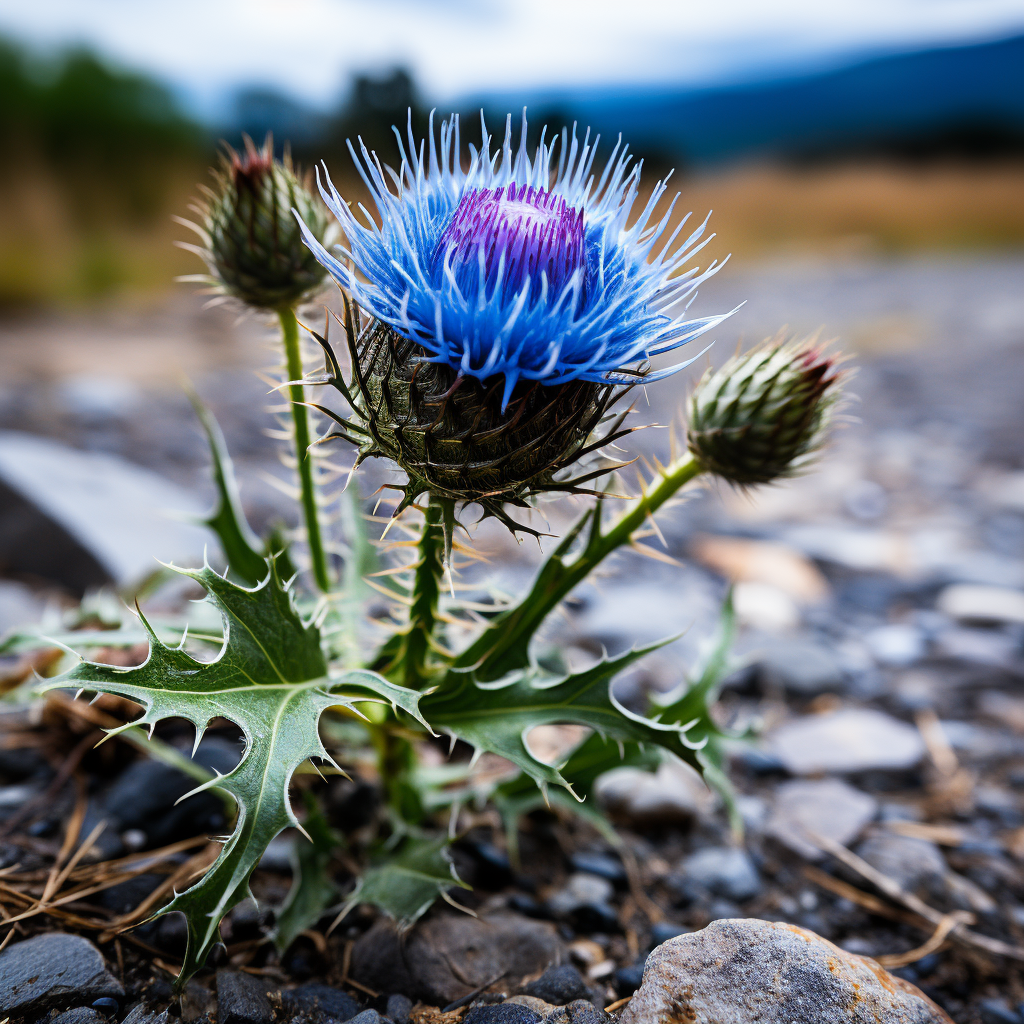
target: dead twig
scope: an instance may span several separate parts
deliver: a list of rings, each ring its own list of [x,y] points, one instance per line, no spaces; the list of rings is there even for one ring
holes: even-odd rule
[[[893,879],[875,868],[841,844],[832,839],[807,830],[808,839],[822,850],[830,854],[869,881],[887,896],[926,920],[937,929],[947,916],[931,907],[915,895],[907,892]],[[960,918],[948,932],[950,938],[970,947],[983,950],[993,955],[1024,962],[1024,949],[980,934],[967,929],[964,921]]]
[[[923,944],[902,954],[891,954],[881,955],[873,958],[884,968],[894,968],[903,967],[916,962],[936,951],[943,946],[952,930],[973,916],[965,912],[959,911],[944,916],[929,939]]]

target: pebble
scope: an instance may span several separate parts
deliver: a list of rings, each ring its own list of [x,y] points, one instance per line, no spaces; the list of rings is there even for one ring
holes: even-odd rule
[[[265,985],[259,978],[246,973],[223,969],[216,972],[216,986],[218,1007],[217,1016],[218,1024],[271,1024],[274,1018],[274,1012],[267,996]]]
[[[148,1009],[145,1005],[139,1004],[132,1009],[124,1019],[122,1024],[172,1024],[172,1020],[168,1011],[157,1011]]]
[[[670,939],[686,933],[690,930],[688,928],[670,922],[663,921],[652,924],[650,932],[652,945],[656,946]]]
[[[1010,1008],[1003,1002],[997,999],[985,999],[980,1002],[978,1007],[982,1024],[1021,1024],[1023,1018],[1014,1010]]]
[[[784,633],[795,629],[800,625],[801,615],[797,603],[784,591],[778,587],[768,583],[750,581],[737,583],[733,589],[733,603],[737,619],[741,624],[766,633]]]
[[[117,1013],[120,1004],[118,1000],[109,996],[104,996],[92,1001],[91,1008],[109,1016],[113,1014]]]
[[[524,988],[525,994],[541,999],[553,1005],[565,1005],[577,999],[587,998],[588,992],[587,985],[578,969],[570,963],[550,967],[537,979]]]
[[[863,637],[863,641],[874,658],[882,665],[892,667],[907,667],[924,658],[928,650],[927,638],[921,629],[909,623],[891,623],[868,631]]]
[[[525,994],[521,994],[509,998],[506,1002],[524,1006],[534,1011],[543,1019],[547,1019],[559,1007],[541,998]]]
[[[703,930],[668,941],[650,955],[642,986],[619,1017],[620,1024],[671,1024],[675,1022],[712,1022],[725,1024],[835,1024],[953,1024],[949,1017],[913,985],[889,974],[874,961],[845,952],[814,933],[793,925],[750,919],[715,921]]]
[[[879,833],[864,840],[855,851],[869,864],[896,881],[905,890],[924,898],[939,893],[949,869],[939,847],[927,840],[888,833]]]
[[[779,786],[765,827],[766,834],[772,835],[790,849],[809,860],[819,860],[823,853],[807,838],[807,829],[845,845],[856,839],[866,825],[875,817],[877,806],[875,799],[840,780],[825,779],[821,780],[793,780]]]
[[[476,918],[462,914],[438,915],[422,921],[403,935],[393,923],[383,918],[356,940],[352,953],[350,977],[377,992],[400,992],[433,1005],[443,1006],[462,998],[478,987],[491,985],[498,977],[514,991],[524,978],[538,975],[551,964],[565,959],[565,948],[553,924],[506,913],[496,913]]]
[[[383,1018],[379,1012],[371,1007],[362,1011],[352,1018],[350,1024],[382,1024]]]
[[[620,968],[615,972],[614,983],[616,991],[620,997],[630,995],[638,989],[642,983],[647,956],[641,958],[631,965]]]
[[[768,735],[769,746],[789,772],[798,776],[832,772],[842,773],[877,770],[904,770],[914,767],[925,754],[925,745],[917,729],[880,711],[867,708],[850,707],[823,714],[802,716],[780,725]]]
[[[107,1016],[90,1007],[77,1007],[60,1014],[47,1024],[107,1024]]]
[[[626,882],[626,872],[621,860],[616,857],[604,853],[583,851],[574,853],[570,856],[570,862],[575,871],[584,872],[604,878],[613,883],[620,884]]]
[[[608,880],[599,876],[583,872],[577,872],[569,876],[564,886],[548,899],[547,904],[550,911],[557,915],[567,915],[582,907],[606,903],[614,895],[614,887]]]
[[[738,847],[708,847],[692,854],[681,862],[675,884],[689,894],[694,887],[708,891],[712,894],[740,902],[751,898],[760,891],[761,883],[757,870],[746,851]]]
[[[319,1010],[341,1022],[354,1018],[361,1010],[360,1004],[346,992],[321,983],[306,983],[295,988],[281,991],[281,999],[283,1008],[292,1013]],[[388,1016],[400,1024],[390,1011],[390,1002],[388,1008]],[[401,999],[406,997],[396,996],[391,998]]]
[[[412,1009],[414,1004],[411,999],[401,993],[396,993],[389,996],[386,1005],[386,1016],[397,1024],[407,1024]],[[343,1020],[346,1018],[339,1018]]]
[[[542,1019],[541,1015],[529,1007],[509,1001],[496,1004],[473,1006],[463,1019],[463,1024],[538,1024]]]
[[[961,622],[976,623],[1024,623],[1024,592],[1011,588],[970,584],[953,584],[943,589],[938,596],[936,606],[938,610]]]
[[[111,786],[105,801],[106,817],[117,832],[136,830],[143,832],[148,846],[160,846],[205,832],[213,832],[225,826],[223,804],[215,793],[206,790],[181,802],[180,797],[197,787],[196,780],[174,767],[153,759],[139,759],[128,766]],[[192,759],[204,768],[225,774],[235,768],[241,753],[240,745],[209,735],[203,739]]]
[[[51,932],[12,944],[0,954],[0,1005],[9,1015],[32,1017],[73,999],[80,1002],[90,1002],[105,997],[120,999],[124,997],[123,987],[108,971],[102,955],[89,941],[79,936],[56,932]]]
[[[837,692],[846,688],[843,672],[838,659],[827,649],[818,644],[804,640],[795,639],[779,641],[757,656],[755,663],[761,680],[769,686],[777,687],[798,696],[812,696],[825,692]]]
[[[654,773],[631,767],[616,768],[597,779],[596,792],[599,800],[611,813],[639,826],[652,825],[685,824],[710,811],[714,807],[715,799],[710,790],[693,769],[679,763],[662,763]]]

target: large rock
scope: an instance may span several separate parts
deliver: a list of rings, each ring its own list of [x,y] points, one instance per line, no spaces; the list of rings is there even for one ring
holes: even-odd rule
[[[514,990],[525,979],[564,959],[562,944],[552,924],[510,915],[497,914],[479,919],[464,915],[439,915],[424,922],[402,936],[391,921],[381,920],[357,941],[352,952],[351,976],[362,984],[381,992],[398,992],[443,1006],[499,979]]]
[[[867,824],[874,818],[878,808],[874,798],[837,779],[795,780],[779,786],[764,830],[795,852],[808,859],[818,859],[823,856],[815,841],[814,836],[821,836],[845,845],[856,839]]]
[[[774,1024],[952,1024],[951,1019],[916,987],[886,972],[874,960],[848,953],[810,931],[788,924],[750,919],[718,919],[701,931],[680,936],[659,946],[648,958],[643,983],[620,1017],[621,1024]]]
[[[803,716],[780,725],[768,736],[771,750],[792,774],[844,773],[874,770],[904,770],[914,767],[924,756],[926,748],[917,729],[880,711],[864,708],[845,708],[831,713]]]
[[[77,451],[52,441],[20,432],[0,432],[0,561],[9,569],[48,579],[78,592],[109,583],[125,586],[140,582],[158,568],[157,559],[193,564],[202,559],[205,545],[213,543],[208,532],[179,518],[203,513],[193,496],[154,473],[107,454]]]
[[[102,955],[88,940],[76,935],[53,932],[15,943],[0,954],[0,1010],[14,1018],[23,1017],[33,1019],[51,1009],[90,1003],[102,997],[123,998],[124,991],[121,985],[108,971]]]

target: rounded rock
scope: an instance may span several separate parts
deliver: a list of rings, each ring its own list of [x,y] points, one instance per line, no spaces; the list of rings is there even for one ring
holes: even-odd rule
[[[915,986],[886,972],[875,960],[846,952],[812,932],[794,925],[750,919],[727,919],[714,922],[705,929],[667,941],[649,956],[642,986],[621,1015],[620,1024],[693,1024],[705,1021],[726,1024],[846,1024],[952,1024],[951,1018]]]

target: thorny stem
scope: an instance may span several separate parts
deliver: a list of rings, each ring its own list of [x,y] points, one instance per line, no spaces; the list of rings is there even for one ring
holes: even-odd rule
[[[402,684],[414,689],[422,689],[429,678],[427,663],[431,642],[437,623],[437,611],[444,567],[445,543],[443,529],[443,505],[432,495],[424,514],[424,523],[418,546],[418,557],[414,571],[412,598],[409,613],[409,627],[405,637],[401,668]]]
[[[489,626],[453,663],[453,667],[464,671],[475,666],[478,679],[485,681],[496,679],[511,669],[527,667],[526,644],[547,615],[611,553],[630,540],[652,515],[685,485],[702,472],[702,468],[693,457],[686,456],[660,471],[655,482],[620,515],[606,532],[601,531],[601,506],[591,510],[562,541],[543,565],[530,591],[514,608],[495,618]],[[589,518],[591,527],[589,537],[581,552],[569,563],[563,558]]]
[[[303,384],[292,383],[289,388],[294,429],[295,449],[301,488],[302,504],[314,578],[320,590],[326,593],[331,587],[326,557],[323,546],[313,475],[313,462],[309,454],[310,436]],[[304,376],[299,341],[298,325],[293,309],[284,306],[278,311],[286,357],[288,380],[299,381]]]

